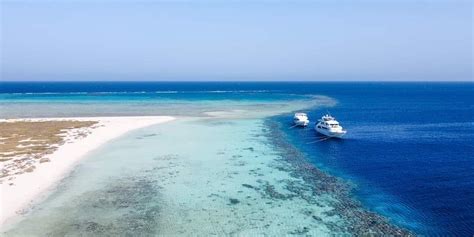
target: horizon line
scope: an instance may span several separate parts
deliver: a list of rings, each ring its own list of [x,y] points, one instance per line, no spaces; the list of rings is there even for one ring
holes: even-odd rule
[[[162,82],[171,83],[169,82],[178,83],[203,82],[206,83],[210,82],[215,83],[226,83],[241,82],[245,83],[260,82],[258,83],[265,82],[272,83],[276,82],[289,83],[311,83],[315,82],[330,83],[337,83],[341,82],[344,83],[351,82],[358,83],[362,82],[387,83],[418,83],[422,82],[437,83],[461,83],[465,82],[470,83],[474,83],[474,80],[405,80],[341,80],[227,80],[223,81],[215,80],[180,80],[176,81],[170,80],[0,80],[0,83],[40,83],[49,82],[47,83],[56,82],[85,82],[83,83],[92,82],[106,82],[119,83],[124,82],[128,83],[132,82],[145,83]]]

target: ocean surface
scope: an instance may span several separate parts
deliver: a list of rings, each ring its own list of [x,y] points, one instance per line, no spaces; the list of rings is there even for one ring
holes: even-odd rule
[[[119,234],[134,229],[143,234],[299,234],[358,233],[365,228],[392,233],[398,228],[422,235],[473,236],[474,226],[474,83],[396,83],[342,82],[338,83],[192,82],[183,83],[165,82],[34,82],[28,83],[0,82],[0,118],[32,117],[103,116],[134,115],[179,115],[178,121],[135,131],[108,144],[88,155],[48,198],[38,205],[4,233],[11,236],[30,234],[51,235],[78,234]],[[321,140],[312,128],[314,123],[304,129],[292,127],[291,120],[293,111],[306,111],[313,123],[326,112],[334,115],[349,132],[344,139]]]

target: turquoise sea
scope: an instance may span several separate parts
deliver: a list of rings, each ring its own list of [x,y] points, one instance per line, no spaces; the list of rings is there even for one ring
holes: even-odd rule
[[[336,234],[359,235],[371,233],[390,235],[431,235],[470,236],[474,233],[474,144],[474,83],[346,83],[182,82],[34,82],[26,83],[0,82],[0,118],[34,117],[170,115],[178,117],[175,121],[136,130],[114,140],[89,154],[48,197],[23,216],[18,222],[2,230],[5,236],[79,236],[102,235],[114,236],[187,235],[329,235]],[[321,141],[312,128],[314,123],[303,129],[293,127],[291,121],[294,111],[306,111],[313,122],[326,112],[333,113],[348,131],[347,138],[340,140],[332,139]]]

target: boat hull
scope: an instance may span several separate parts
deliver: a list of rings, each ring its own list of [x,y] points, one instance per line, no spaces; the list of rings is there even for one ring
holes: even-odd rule
[[[328,137],[341,138],[346,134],[346,131],[330,131],[326,129],[317,128],[317,126],[315,129],[318,133]]]
[[[305,127],[309,125],[309,121],[307,120],[295,120],[294,123],[296,126]]]

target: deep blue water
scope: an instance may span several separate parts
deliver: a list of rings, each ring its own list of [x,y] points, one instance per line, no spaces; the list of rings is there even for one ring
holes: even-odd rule
[[[395,222],[411,229],[420,234],[437,235],[473,236],[474,230],[474,84],[438,83],[372,83],[344,84],[321,84],[307,85],[302,91],[327,95],[339,100],[334,108],[314,109],[307,112],[314,121],[328,110],[337,118],[348,131],[348,135],[342,140],[333,139],[312,143],[318,139],[312,128],[302,129],[285,129],[293,142],[309,156],[312,162],[338,176],[353,180],[356,186],[356,196],[369,208],[387,216]],[[288,123],[288,116],[279,117],[279,121]]]
[[[188,82],[184,83],[168,82],[61,82],[27,82],[23,83],[7,82],[0,82],[0,101],[29,102],[34,101],[38,102],[45,101],[111,101],[143,101],[152,100],[156,101],[165,100],[180,100],[191,101],[214,100],[266,100],[285,100],[293,98],[301,98],[301,95],[289,93],[280,86],[266,83],[237,83],[229,82],[225,83],[205,82]]]
[[[328,110],[337,118],[348,131],[347,137],[341,141],[333,139],[312,143],[318,139],[311,127],[304,129],[290,128],[291,113],[275,118],[284,124],[285,131],[293,143],[307,154],[311,162],[335,175],[351,181],[356,185],[354,195],[368,208],[386,216],[394,222],[421,234],[433,235],[473,236],[474,229],[474,83],[332,83],[284,83],[194,82],[181,83],[167,82],[144,82],[40,83],[14,83],[0,82],[0,94],[0,101],[45,100],[68,97],[75,97],[79,100],[87,99],[87,95],[105,94],[104,99],[119,100],[124,96],[141,99],[153,98],[197,100],[204,99],[281,99],[304,95],[327,95],[339,101],[335,107],[308,109],[310,119],[315,120]],[[10,93],[44,93],[26,95]]]

